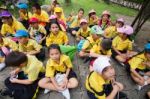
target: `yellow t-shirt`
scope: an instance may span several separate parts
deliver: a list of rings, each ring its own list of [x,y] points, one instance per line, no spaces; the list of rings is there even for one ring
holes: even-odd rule
[[[0,43],[0,47],[4,47],[2,46],[8,47],[14,51],[18,50],[18,46],[14,41],[9,38],[1,38],[3,39],[3,43]]]
[[[89,19],[89,23],[88,21],[89,25],[96,25],[98,22],[98,17],[96,15],[96,19],[90,18]]]
[[[111,57],[112,54],[111,49],[106,51],[102,50],[101,46],[99,45],[95,45],[91,48],[90,52],[93,53],[104,55],[110,55]]]
[[[19,12],[20,18],[24,19],[22,20],[27,20],[31,18],[32,17],[32,13],[30,12],[28,12],[24,14],[23,12]]]
[[[34,29],[33,27],[30,27],[29,31],[30,35],[34,36],[35,34],[36,32],[37,34],[37,31],[45,35],[46,35],[46,31],[45,28],[41,25],[40,24],[38,29]]]
[[[132,50],[132,42],[128,39],[127,38],[124,42],[119,36],[116,36],[113,40],[112,42],[112,46],[118,50],[121,51],[127,50],[125,51],[129,50]]]
[[[84,43],[82,49],[86,50],[84,49],[89,50],[96,44],[96,45],[100,45],[100,44],[102,40],[102,38],[97,39],[99,40],[94,41],[92,37],[93,36],[89,36],[88,38],[87,36],[87,39]]]
[[[109,26],[111,27],[107,27],[105,30],[105,36],[108,38],[113,38],[118,35],[118,34],[117,30],[115,26]]]
[[[47,12],[43,10],[41,10],[41,14],[39,15],[35,13],[34,13],[32,17],[35,17],[39,19],[37,20],[39,20],[41,25],[45,26],[47,24],[45,23],[49,21],[49,16]]]
[[[94,92],[91,88],[92,88],[97,92],[103,92],[104,90],[103,85],[106,84],[106,83],[101,75],[96,72],[91,72],[93,73],[89,76],[91,77],[87,77],[85,85],[87,90],[91,92],[92,93],[94,93],[96,98],[99,99],[106,99],[106,96],[104,92],[104,94],[100,96]]]
[[[40,72],[44,72],[45,70],[45,69],[42,62],[39,61],[36,57],[31,55],[27,55],[27,60],[28,58],[27,65],[26,66],[22,68],[22,69],[27,76],[29,80],[33,81],[37,80],[38,76]]]
[[[57,35],[52,34],[54,33],[50,33],[50,34],[46,39],[46,45],[49,46],[52,44],[57,44],[61,45],[67,43],[68,42],[68,38],[66,34],[67,33],[65,33],[61,31],[59,31]]]
[[[28,44],[23,44],[19,43],[19,51],[22,52],[28,52],[36,50],[37,51],[41,51],[39,50],[43,47],[34,40],[30,39],[29,39],[27,43]]]
[[[58,63],[55,61],[51,59],[48,60],[46,67],[46,72],[45,76],[48,77],[54,77],[55,76],[55,72],[57,71],[62,72],[66,72],[67,68],[72,68],[73,67],[70,59],[69,56],[63,55],[61,55],[60,58],[60,62]]]
[[[90,28],[88,27],[86,31],[82,31],[84,30],[81,28],[79,29],[77,33],[77,37],[80,36],[85,37],[85,38],[89,36],[90,36]]]
[[[71,21],[72,22],[70,26],[70,28],[80,27],[80,20],[82,19],[78,19],[78,16],[72,16]]]
[[[13,21],[12,26],[11,26],[7,24],[3,24],[1,30],[1,34],[5,36],[7,33],[12,34],[12,35],[16,33],[16,31],[21,29],[26,30],[24,26],[21,24],[23,23],[21,23],[15,19],[13,19]]]
[[[128,63],[130,64],[131,69],[138,69],[142,70],[146,69],[146,66],[142,65],[143,62],[147,61],[147,59],[144,54],[144,53],[141,54],[136,56],[131,59],[130,59]]]

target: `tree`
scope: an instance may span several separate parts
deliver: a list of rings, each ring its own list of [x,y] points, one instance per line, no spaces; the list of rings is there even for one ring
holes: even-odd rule
[[[67,5],[71,4],[71,0],[65,0],[65,2]]]
[[[138,33],[142,27],[145,22],[150,18],[150,12],[149,14],[150,6],[150,0],[143,0],[142,6],[134,20],[131,25],[131,26],[135,27],[135,31],[133,36],[135,37]]]

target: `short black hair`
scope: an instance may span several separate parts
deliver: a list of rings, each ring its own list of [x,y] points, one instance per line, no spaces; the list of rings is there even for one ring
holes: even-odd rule
[[[52,44],[48,47],[48,51],[49,53],[51,49],[57,49],[61,54],[61,50],[59,45],[57,44]]]
[[[109,39],[103,39],[100,46],[105,50],[107,50],[111,49],[112,45],[112,41]]]
[[[37,3],[35,3],[35,5],[34,3],[32,7],[36,7],[34,8],[41,10],[41,6]]]
[[[27,61],[27,55],[21,52],[17,51],[12,51],[14,52],[9,53],[7,57],[6,55],[5,62],[6,66],[12,66],[17,67],[21,65],[23,63]]]
[[[84,14],[84,9],[82,8],[81,7],[78,11],[78,12],[83,11]]]

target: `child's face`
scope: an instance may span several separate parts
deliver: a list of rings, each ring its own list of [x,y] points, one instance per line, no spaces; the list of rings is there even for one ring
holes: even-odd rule
[[[78,13],[78,17],[81,18],[83,17],[84,13],[83,11],[79,11]]]
[[[31,26],[34,28],[38,28],[38,23],[31,23]]]
[[[56,12],[56,15],[59,19],[61,17],[62,13],[60,12]]]
[[[87,23],[81,23],[81,27],[84,29],[87,29],[88,25]]]
[[[119,33],[119,37],[123,39],[127,38],[127,35],[123,33]]]
[[[38,13],[38,10],[34,7],[32,7],[33,14],[34,13]]]
[[[116,74],[115,75],[115,70],[112,66],[108,66],[110,67],[106,67],[102,72],[102,75],[105,80],[110,80],[114,79]]]
[[[118,28],[120,28],[124,25],[120,22],[116,22],[116,27]]]
[[[106,21],[107,20],[109,19],[108,14],[107,16],[106,14],[102,16],[102,20]]]
[[[50,49],[49,54],[49,56],[51,59],[56,61],[60,59],[60,55],[61,55],[60,51],[57,49]]]
[[[59,28],[57,24],[52,24],[51,27],[51,32],[55,34],[57,34],[59,32]]]
[[[19,43],[24,44],[26,44],[28,42],[28,38],[24,37],[19,37],[21,38],[18,38]]]

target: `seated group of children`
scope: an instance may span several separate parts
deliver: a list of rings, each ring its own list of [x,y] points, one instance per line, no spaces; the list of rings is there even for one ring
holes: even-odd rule
[[[2,23],[0,26],[1,31],[0,34],[0,70],[4,69],[4,67],[9,66],[14,67],[14,70],[10,72],[10,76],[5,81],[6,89],[0,91],[1,95],[5,96],[8,95],[17,99],[33,99],[37,97],[36,95],[38,91],[39,87],[45,89],[44,93],[48,93],[50,91],[57,91],[63,94],[67,99],[71,98],[69,91],[69,89],[78,87],[78,82],[76,73],[74,72],[72,63],[70,57],[64,54],[62,50],[62,46],[68,49],[72,46],[69,45],[69,39],[67,33],[70,33],[75,39],[77,43],[78,56],[86,60],[90,60],[89,65],[89,69],[90,73],[87,77],[85,81],[85,86],[87,90],[87,93],[90,99],[113,99],[118,96],[127,97],[124,93],[120,92],[124,89],[123,84],[115,80],[116,76],[115,70],[111,63],[112,60],[111,57],[120,63],[126,66],[129,73],[130,73],[131,77],[138,85],[139,90],[144,86],[150,84],[150,75],[149,71],[150,63],[150,43],[146,44],[142,52],[138,53],[133,50],[133,42],[130,38],[134,31],[132,27],[125,24],[125,21],[121,18],[117,19],[114,23],[111,20],[111,15],[109,11],[105,10],[99,18],[96,13],[94,9],[90,10],[88,14],[88,19],[84,18],[84,9],[80,8],[77,14],[71,13],[68,18],[65,18],[64,12],[57,0],[53,0],[51,5],[47,12],[41,9],[40,4],[34,4],[32,7],[32,13],[28,11],[28,5],[24,3],[17,4],[19,16],[18,20],[4,7],[0,7],[0,20]],[[43,63],[48,55],[49,58],[45,67]]]

